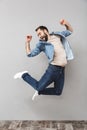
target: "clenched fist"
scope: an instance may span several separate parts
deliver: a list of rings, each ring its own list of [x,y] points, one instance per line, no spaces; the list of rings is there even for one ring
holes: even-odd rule
[[[31,35],[27,35],[26,42],[28,42],[28,43],[32,40],[32,36]]]

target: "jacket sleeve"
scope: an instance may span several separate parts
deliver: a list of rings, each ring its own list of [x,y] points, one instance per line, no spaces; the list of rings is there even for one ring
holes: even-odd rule
[[[63,31],[60,33],[66,37],[72,34],[72,32],[68,30],[64,30],[66,31]]]
[[[26,55],[29,57],[33,57],[37,55],[42,51],[39,44],[37,44],[35,48],[35,49],[32,50],[30,54]]]

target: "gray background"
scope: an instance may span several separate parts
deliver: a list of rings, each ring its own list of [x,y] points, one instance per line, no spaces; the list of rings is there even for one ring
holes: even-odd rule
[[[7,120],[19,119],[41,120],[68,120],[87,119],[87,85],[86,81],[87,79],[86,70],[87,62],[86,58],[87,54],[87,47],[86,38],[87,30],[86,26],[87,22],[87,0],[75,0],[77,1],[69,0],[62,1],[60,0],[4,0],[0,0],[0,119]],[[33,58],[27,58],[25,50],[25,38],[27,34],[32,34],[33,38],[32,40],[31,47],[34,48],[36,43],[37,43],[38,39],[36,35],[35,28],[40,25],[44,25],[48,27],[49,31],[61,31],[66,29],[58,23],[61,18],[67,19],[71,24],[73,26],[74,32],[68,39],[70,42],[74,52],[75,58],[73,61],[69,62],[66,68],[66,74],[64,90],[62,96],[59,97],[55,96],[38,96],[33,102],[31,99],[35,91],[33,88],[21,80],[14,80],[13,78],[14,74],[20,71],[28,70],[30,74],[39,80],[44,72],[48,65],[48,61],[46,57],[43,53]]]

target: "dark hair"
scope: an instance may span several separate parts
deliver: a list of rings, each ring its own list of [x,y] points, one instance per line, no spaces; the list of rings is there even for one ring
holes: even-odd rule
[[[40,26],[36,28],[35,31],[38,31],[38,29],[44,30],[44,29],[48,31],[46,32],[49,32],[47,28],[48,27],[42,26]]]

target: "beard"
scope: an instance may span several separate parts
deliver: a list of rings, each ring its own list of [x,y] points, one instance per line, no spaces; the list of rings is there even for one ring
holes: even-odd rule
[[[48,41],[48,36],[45,32],[44,34],[45,35],[41,37],[41,40]]]

